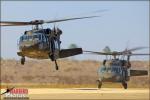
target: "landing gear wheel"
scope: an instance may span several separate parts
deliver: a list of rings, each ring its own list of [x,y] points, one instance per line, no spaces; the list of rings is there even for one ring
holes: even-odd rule
[[[55,62],[55,67],[57,71],[59,69],[58,66],[56,59]]]
[[[53,61],[55,61],[55,69],[58,70],[59,70],[59,68],[57,62],[55,58],[55,55],[54,54],[50,55],[49,53],[49,58]]]
[[[102,85],[102,82],[99,80],[97,80],[98,84],[98,89],[100,89]]]
[[[122,84],[125,90],[126,88],[127,90],[127,83],[126,82],[122,82]]]
[[[24,65],[25,61],[25,57],[22,57],[21,60],[21,64]]]

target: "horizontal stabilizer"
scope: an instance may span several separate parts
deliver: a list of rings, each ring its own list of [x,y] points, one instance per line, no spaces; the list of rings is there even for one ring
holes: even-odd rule
[[[130,70],[130,76],[139,76],[148,75],[148,71],[146,70]]]
[[[81,54],[83,53],[82,48],[75,48],[71,49],[63,49],[60,51],[59,58],[63,58],[72,56],[76,55]]]

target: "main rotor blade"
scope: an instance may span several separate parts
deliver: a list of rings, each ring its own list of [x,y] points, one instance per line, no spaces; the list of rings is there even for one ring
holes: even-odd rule
[[[84,51],[82,52],[94,53],[92,54],[103,55],[122,55],[118,52],[110,52],[106,53],[102,52],[88,51]]]
[[[105,53],[101,52],[89,51],[84,51],[82,52],[92,53],[100,55],[105,55]]]
[[[72,20],[85,19],[90,18],[99,17],[101,16],[88,16],[84,17],[79,17],[71,18],[59,19],[54,20],[44,21],[44,23],[51,23],[60,22]]]
[[[0,26],[18,26],[31,25],[30,22],[18,22],[6,21],[0,21]]]
[[[123,52],[112,52],[106,53],[102,52],[88,51],[82,51],[84,52],[91,53],[99,55],[123,55],[122,53]],[[150,55],[150,54],[146,53],[133,53],[129,54],[124,54],[124,55],[129,56],[146,56]]]
[[[150,47],[136,47],[134,48],[122,51],[122,53],[127,53],[138,50],[148,48]]]
[[[85,19],[90,18],[99,17],[101,16],[88,16],[84,17],[80,17],[70,18],[63,19],[51,20],[47,21],[41,20],[36,20],[28,22],[20,22],[6,21],[0,21],[0,26],[19,26],[32,25],[37,25],[47,23],[51,23],[60,22],[72,20]]]
[[[132,54],[127,54],[128,57],[128,55],[131,56],[149,56],[150,54],[140,53],[136,53]]]

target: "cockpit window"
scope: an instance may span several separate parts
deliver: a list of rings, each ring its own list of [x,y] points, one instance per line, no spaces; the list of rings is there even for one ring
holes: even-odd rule
[[[21,36],[20,39],[20,41],[23,41],[23,36]]]
[[[106,68],[107,67],[103,66],[99,68],[101,69],[99,71],[103,73],[106,71]]]
[[[28,40],[30,40],[30,42],[33,38],[33,36],[28,36]]]
[[[117,66],[112,66],[111,70],[113,71],[111,72],[120,73],[121,73],[121,67]]]
[[[55,49],[59,49],[59,45],[57,40],[54,40],[55,45]]]
[[[112,63],[113,66],[121,66],[121,65],[120,61],[116,59],[117,60],[113,60]]]
[[[37,34],[39,35],[33,35],[34,40],[41,40],[41,34]]]
[[[31,41],[38,40],[42,40],[42,34],[34,34],[32,35],[24,35],[20,37],[20,42],[25,41]]]
[[[33,38],[38,38],[38,35],[33,35]]]
[[[28,40],[28,38],[25,34],[25,36],[23,36],[23,40]]]

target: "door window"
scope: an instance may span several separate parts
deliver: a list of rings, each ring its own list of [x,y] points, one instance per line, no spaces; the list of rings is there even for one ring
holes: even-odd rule
[[[54,40],[55,45],[55,49],[59,49],[59,45],[57,40]]]

